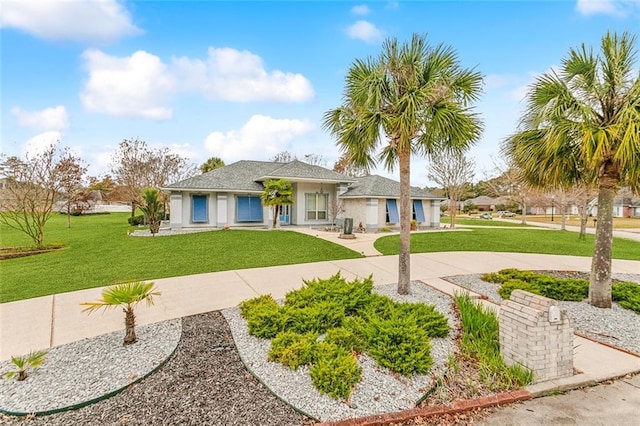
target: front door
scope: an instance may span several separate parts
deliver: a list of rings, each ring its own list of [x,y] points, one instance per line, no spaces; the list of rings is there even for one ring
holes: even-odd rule
[[[282,205],[280,208],[279,220],[281,224],[285,224],[286,225],[290,224],[290,212],[291,206],[289,205]]]

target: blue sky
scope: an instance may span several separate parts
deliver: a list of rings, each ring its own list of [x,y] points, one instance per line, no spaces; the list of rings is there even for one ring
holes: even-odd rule
[[[476,106],[485,123],[485,133],[469,154],[477,161],[476,180],[491,173],[493,159],[498,157],[500,141],[515,129],[527,87],[537,75],[559,64],[570,48],[584,43],[596,47],[605,31],[629,31],[637,35],[640,28],[640,0],[598,1],[437,1],[405,2],[220,1],[2,0],[0,13],[1,39],[1,153],[22,156],[58,140],[81,156],[90,166],[90,175],[107,174],[112,153],[123,138],[140,138],[152,146],[167,146],[198,164],[215,155],[229,163],[243,159],[266,160],[284,149],[301,158],[309,152],[324,156],[330,168],[340,153],[331,137],[320,128],[323,112],[340,105],[345,73],[354,59],[378,54],[386,37],[408,40],[413,32],[426,33],[431,44],[445,43],[457,49],[462,65],[480,70],[485,78],[484,94]],[[412,185],[428,184],[425,159],[412,160]]]

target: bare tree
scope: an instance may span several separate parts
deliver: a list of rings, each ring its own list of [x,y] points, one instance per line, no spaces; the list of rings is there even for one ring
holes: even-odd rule
[[[8,167],[4,167],[5,179],[5,187],[0,198],[0,207],[2,211],[0,221],[9,227],[25,233],[33,242],[35,246],[40,248],[44,246],[45,226],[51,215],[56,201],[61,192],[63,181],[67,179],[66,173],[68,169],[62,165],[69,160],[71,155],[66,151],[60,152],[56,145],[52,145],[43,152],[32,157],[28,157],[23,161],[15,158],[11,159]]]
[[[312,153],[304,155],[304,162],[313,165],[322,166],[320,167],[325,167],[327,166],[327,162],[322,155],[314,154],[315,153]]]
[[[343,154],[334,164],[333,171],[352,177],[359,177],[368,176],[369,172],[366,168],[357,166],[348,158],[346,154]]]
[[[473,177],[474,177],[475,163],[473,159],[468,159],[463,152],[445,152],[432,156],[431,161],[428,167],[428,178],[438,184],[445,189],[449,199],[449,204],[448,209],[450,217],[451,227],[455,227],[458,201],[460,201]]]
[[[271,161],[279,163],[287,163],[292,161],[297,160],[297,158],[287,151],[283,151],[271,157]]]
[[[521,223],[526,225],[526,216],[528,203],[534,192],[531,186],[525,180],[521,171],[517,168],[494,159],[494,171],[497,176],[492,178],[486,178],[485,183],[488,193],[492,196],[497,197],[504,196],[510,201],[519,205],[522,211],[522,218]]]
[[[131,204],[131,213],[134,217],[136,207],[141,205],[142,199],[142,192],[144,188],[154,188],[159,189],[167,183],[180,180],[196,174],[198,169],[193,165],[188,163],[187,159],[171,152],[168,148],[164,147],[153,150],[149,148],[145,142],[138,139],[132,140],[125,139],[119,145],[118,149],[112,157],[111,171],[117,183],[123,187],[125,200]],[[166,205],[166,194],[162,194],[162,202]]]
[[[81,158],[73,155],[69,152],[65,151],[62,157],[56,166],[57,172],[60,177],[60,194],[64,200],[67,217],[67,227],[71,228],[71,210],[74,205],[80,202],[85,195],[85,190],[82,185],[87,169],[86,165]]]
[[[580,220],[580,231],[579,238],[583,241],[586,237],[586,231],[588,219],[597,198],[597,189],[594,187],[583,183],[572,187],[568,194],[569,199],[572,204],[576,206]]]
[[[332,228],[335,230],[338,217],[345,211],[344,205],[344,201],[336,196],[338,194],[334,194],[332,202],[329,208],[329,213],[331,218],[332,224]]]

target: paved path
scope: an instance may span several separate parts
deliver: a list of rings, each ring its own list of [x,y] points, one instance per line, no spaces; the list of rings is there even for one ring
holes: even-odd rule
[[[154,280],[162,294],[153,307],[139,306],[136,311],[139,325],[235,306],[245,299],[270,293],[276,298],[281,298],[290,290],[300,288],[303,279],[324,278],[339,272],[348,279],[373,275],[374,283],[378,285],[397,282],[398,256],[379,256],[365,258],[219,272]],[[102,288],[90,289],[0,304],[0,359],[5,360],[11,356],[79,340],[124,328],[122,314],[118,309],[89,315],[81,313],[80,303],[99,299]],[[411,256],[411,274],[413,280],[420,280],[450,294],[462,290],[440,278],[446,276],[496,271],[508,267],[526,269],[589,270],[591,259],[586,257],[509,253],[465,252],[443,252],[415,254]],[[582,383],[593,383],[634,372],[640,372],[640,358],[576,336],[574,366],[584,374],[532,387],[532,392],[542,392],[549,389],[575,386]],[[640,261],[613,260],[613,272],[640,274]]]
[[[616,237],[624,238],[637,241],[640,241],[640,229],[615,229],[612,234]],[[527,221],[527,226],[533,226],[561,230],[561,223],[551,223],[531,221]],[[567,231],[576,232],[580,232],[579,226],[571,226],[567,225],[566,228]],[[521,223],[521,220],[506,219],[502,218],[503,219],[495,219],[507,222],[517,223]],[[595,234],[595,228],[587,226],[586,232],[590,234]]]

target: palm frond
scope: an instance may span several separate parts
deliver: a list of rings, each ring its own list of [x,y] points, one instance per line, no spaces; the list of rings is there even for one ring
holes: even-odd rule
[[[155,291],[154,282],[147,282],[139,281],[136,282],[121,284],[105,288],[102,292],[102,297],[99,301],[81,303],[81,306],[85,306],[82,312],[86,312],[90,313],[96,310],[112,308],[123,306],[129,307],[143,301],[149,306],[154,305],[154,296],[161,296],[160,292]]]

